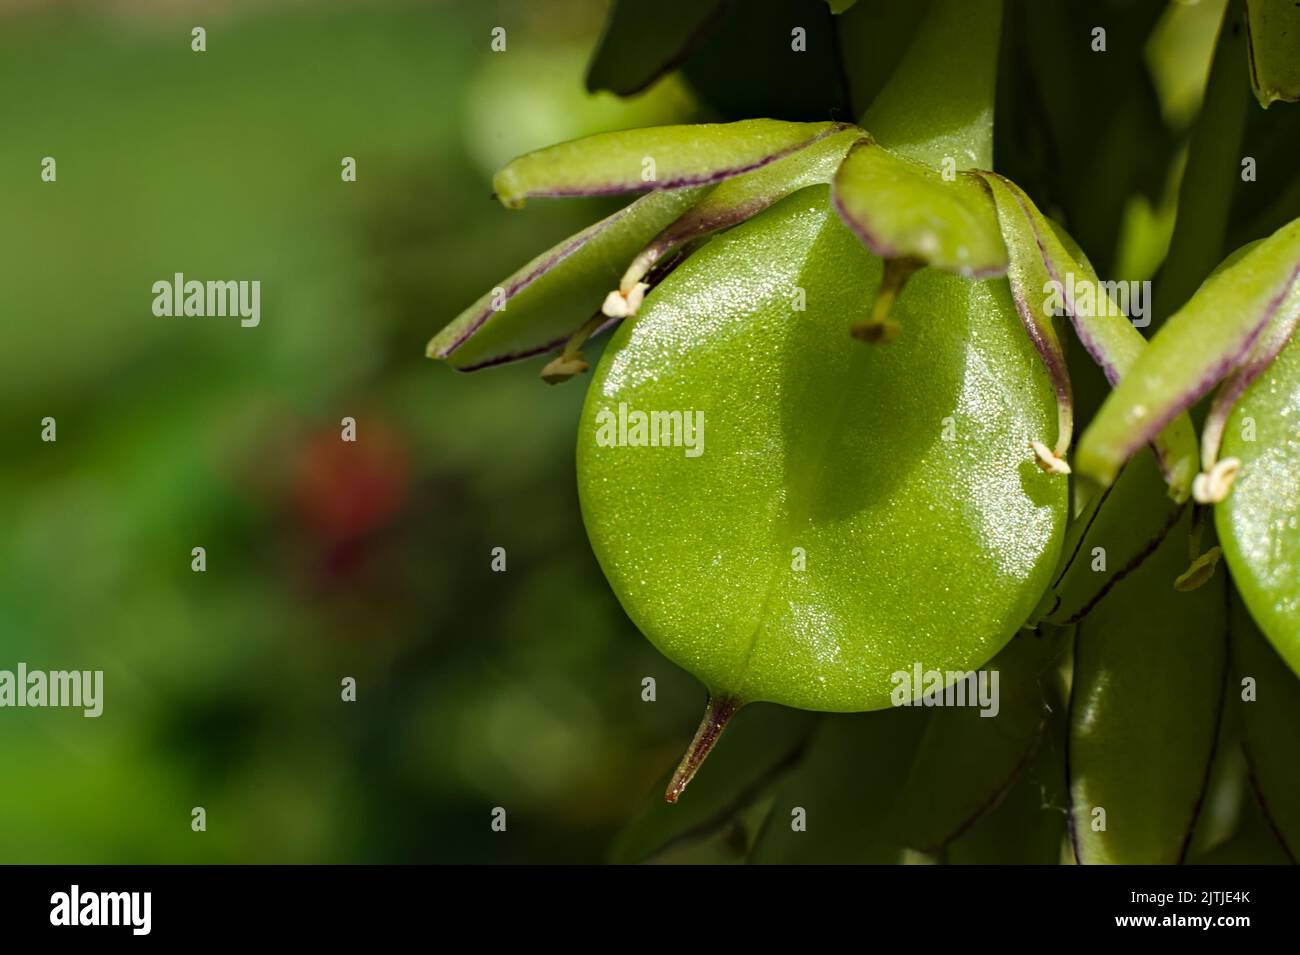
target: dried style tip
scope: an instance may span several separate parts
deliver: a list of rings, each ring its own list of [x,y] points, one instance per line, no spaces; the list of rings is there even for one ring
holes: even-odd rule
[[[639,308],[649,287],[645,282],[636,282],[626,294],[620,290],[611,291],[606,297],[600,310],[603,314],[611,318],[623,318],[635,315]]]
[[[587,371],[589,366],[580,352],[571,355],[567,354],[562,354],[550,362],[543,368],[540,377],[549,384],[558,384]]]
[[[1222,552],[1220,547],[1216,546],[1195,559],[1186,571],[1177,578],[1174,583],[1174,588],[1181,592],[1193,591],[1208,582],[1213,576]]]
[[[589,367],[580,349],[590,337],[600,331],[608,321],[603,313],[597,312],[573,334],[565,345],[561,354],[551,361],[543,368],[540,377],[549,384],[558,384],[568,380],[576,375],[587,371]]]
[[[853,324],[850,328],[850,333],[852,337],[869,344],[888,344],[896,338],[901,326],[895,320],[887,318],[878,320],[873,318]]]
[[[1223,501],[1227,496],[1242,466],[1241,460],[1232,456],[1218,461],[1206,472],[1197,475],[1193,482],[1192,493],[1195,500],[1201,504],[1214,504]]]
[[[665,793],[665,802],[675,803],[691,781],[741,704],[732,697],[711,697],[703,718],[692,741],[675,772]]]
[[[1071,473],[1071,468],[1062,455],[1055,452],[1039,441],[1032,441],[1030,445],[1036,456],[1038,465],[1044,472],[1054,475],[1067,475]]]

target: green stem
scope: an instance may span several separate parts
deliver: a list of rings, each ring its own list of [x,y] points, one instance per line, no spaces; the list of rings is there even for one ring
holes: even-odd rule
[[[882,144],[904,156],[939,168],[950,157],[958,169],[975,168],[992,169],[993,119],[1002,0],[933,0],[929,11],[897,69],[859,123]]]

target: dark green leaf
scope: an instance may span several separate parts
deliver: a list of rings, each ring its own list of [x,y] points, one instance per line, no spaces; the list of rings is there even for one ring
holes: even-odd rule
[[[1218,729],[1226,660],[1226,600],[1223,574],[1189,594],[1174,589],[1172,582],[1187,565],[1187,516],[1138,570],[1124,577],[1078,626],[1070,714],[1069,770],[1073,844],[1079,862],[1173,864],[1184,859],[1205,788]],[[1161,483],[1149,480],[1147,494],[1153,507],[1165,500]]]
[[[668,72],[677,68],[709,31],[717,27],[727,6],[726,0],[613,0],[605,30],[587,71],[586,85],[589,91],[607,90],[621,96],[630,96],[643,91]]]

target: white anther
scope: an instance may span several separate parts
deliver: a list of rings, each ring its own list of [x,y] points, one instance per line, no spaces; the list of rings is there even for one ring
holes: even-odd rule
[[[625,297],[618,289],[607,294],[601,309],[602,313],[611,318],[624,318],[636,314],[649,287],[647,283],[639,282],[634,285]]]
[[[1242,465],[1240,459],[1232,457],[1219,460],[1208,472],[1198,474],[1193,481],[1192,490],[1194,499],[1201,504],[1212,504],[1220,502],[1225,499]]]
[[[1044,444],[1037,441],[1032,441],[1031,446],[1038,460],[1039,467],[1047,473],[1057,475],[1067,475],[1071,473],[1071,468],[1065,460],[1057,455]]]

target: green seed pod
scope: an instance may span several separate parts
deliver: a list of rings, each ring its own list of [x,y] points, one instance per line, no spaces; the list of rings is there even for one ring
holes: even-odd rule
[[[1059,421],[1057,444],[1050,452],[1045,446],[1039,451],[1045,466],[1069,470],[1064,461],[1073,425],[1073,398],[1063,348],[1058,338],[1055,319],[1066,315],[1086,350],[1114,387],[1127,378],[1146,348],[1145,340],[1109,299],[1109,293],[1071,239],[1041,214],[1026,194],[1013,183],[994,173],[980,174],[997,207],[997,214],[1010,256],[1009,280],[1019,314],[1056,384]],[[1188,497],[1196,463],[1196,442],[1188,416],[1175,413],[1151,432],[1152,445],[1173,498],[1181,502]],[[1099,307],[1105,300],[1111,307]]]
[[[1008,263],[1007,252],[1000,233],[996,213],[978,179],[965,174],[945,180],[940,173],[864,139],[854,146],[835,175],[833,197],[838,212],[871,250],[884,258],[913,257],[941,269],[976,279],[1005,275]]]
[[[540,149],[515,159],[495,175],[493,183],[497,197],[508,207],[520,207],[527,198],[608,195],[651,190],[660,191],[715,184],[727,178],[755,170],[846,128],[844,124],[830,123],[805,124],[763,119],[724,124],[654,127],[602,133]]]
[[[674,802],[739,707],[761,699],[813,710],[854,711],[888,707],[900,672],[968,672],[990,659],[1018,630],[1045,590],[1057,562],[1065,520],[1071,411],[1068,372],[1051,322],[1028,308],[1029,284],[999,278],[1009,266],[1018,278],[1052,269],[1036,232],[1033,205],[1007,181],[967,172],[991,165],[993,92],[1000,3],[935,0],[893,77],[862,120],[879,141],[857,126],[765,120],[605,133],[535,151],[508,164],[493,181],[500,200],[513,208],[528,198],[651,192],[624,210],[540,257],[454,321],[429,349],[464,370],[565,347],[541,374],[554,384],[589,369],[580,347],[595,333],[622,321],[588,389],[578,444],[579,494],[593,549],[628,614],[665,654],[701,678],[711,693],[706,715],[666,794]],[[1129,355],[1141,337],[1124,326],[1088,330],[1107,359]],[[848,340],[889,341],[900,317],[915,329],[891,349],[864,349]],[[595,314],[581,311],[597,282],[609,289]],[[614,257],[638,246],[618,279]],[[997,205],[1001,192],[1017,207],[1009,219]],[[1054,417],[1058,450],[1046,449]]]
[[[880,281],[881,267],[831,210],[825,186],[797,193],[712,241],[669,275],[635,318],[619,327],[592,379],[578,432],[578,479],[584,521],[601,566],[629,616],[661,651],[704,681],[714,702],[670,795],[675,798],[738,705],[760,700],[832,712],[889,707],[894,673],[913,669],[971,670],[989,660],[1015,633],[1047,585],[1057,559],[1065,519],[1066,483],[1037,469],[1030,443],[1049,429],[1055,410],[1050,383],[1015,314],[1005,281],[972,282],[929,269],[916,274],[896,304],[910,331],[887,350],[863,348],[844,333]]]
[[[1255,621],[1294,672],[1300,674],[1300,399],[1300,337],[1294,337],[1275,361],[1261,374],[1235,404],[1224,429],[1223,459],[1240,461],[1239,473],[1227,498],[1215,507],[1216,527],[1236,586]]]

